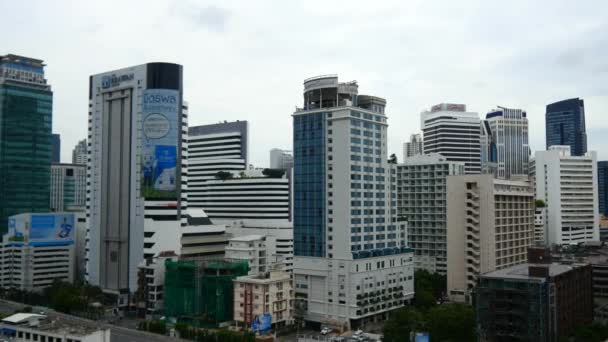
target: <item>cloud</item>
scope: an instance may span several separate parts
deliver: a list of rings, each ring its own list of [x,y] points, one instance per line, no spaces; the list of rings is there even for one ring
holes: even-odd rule
[[[232,13],[230,10],[212,5],[203,7],[192,3],[186,4],[179,2],[180,5],[176,5],[176,13],[181,17],[189,21],[189,22],[197,27],[202,27],[212,32],[219,33],[225,32],[228,21]]]

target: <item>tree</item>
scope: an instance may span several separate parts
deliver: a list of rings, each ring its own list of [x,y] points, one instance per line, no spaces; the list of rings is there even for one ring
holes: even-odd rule
[[[220,171],[216,173],[215,178],[218,179],[225,181],[226,180],[234,178],[231,172],[221,171]]]
[[[262,174],[270,178],[282,178],[285,173],[285,170],[281,169],[273,169],[267,168],[262,171]]]
[[[385,324],[383,330],[384,337],[383,341],[388,342],[395,342],[407,340],[411,332],[423,331],[424,327],[424,319],[423,314],[413,307],[405,307],[393,313]]]
[[[541,199],[536,199],[535,203],[535,207],[538,208],[544,208],[546,206],[545,202]]]
[[[395,153],[391,154],[389,158],[388,163],[393,164],[397,164],[397,158],[395,154],[393,154]]]
[[[473,308],[467,305],[453,303],[455,304],[445,304],[436,306],[430,309],[426,315],[428,331],[431,337],[432,341],[440,341],[463,342],[475,341],[475,314]]]

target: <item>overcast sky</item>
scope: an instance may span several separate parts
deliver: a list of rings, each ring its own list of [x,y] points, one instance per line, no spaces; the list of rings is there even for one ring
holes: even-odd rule
[[[546,103],[579,96],[585,100],[589,148],[598,151],[600,159],[608,159],[608,1],[428,1],[250,1],[54,1],[0,0],[0,53],[13,53],[45,60],[47,77],[54,90],[53,130],[62,136],[62,161],[70,161],[72,147],[87,134],[88,75],[154,61],[174,62],[184,65],[185,97],[190,103],[190,125],[215,123],[221,120],[246,120],[250,122],[251,160],[257,166],[267,166],[269,149],[274,147],[292,149],[292,114],[296,106],[302,106],[302,80],[312,76],[337,72],[341,81],[358,80],[360,93],[386,97],[389,122],[389,153],[396,153],[401,160],[401,146],[419,127],[419,112],[441,102],[465,103],[469,109],[483,115],[497,105],[526,110],[530,121],[530,139],[533,150],[544,149],[544,112]]]

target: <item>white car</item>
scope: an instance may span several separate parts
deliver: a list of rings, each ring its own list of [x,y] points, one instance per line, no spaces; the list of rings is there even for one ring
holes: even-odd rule
[[[332,329],[328,327],[323,327],[321,331],[322,336],[323,335],[326,335],[332,332]]]
[[[353,336],[359,336],[363,334],[363,331],[361,330],[356,330],[353,334]]]

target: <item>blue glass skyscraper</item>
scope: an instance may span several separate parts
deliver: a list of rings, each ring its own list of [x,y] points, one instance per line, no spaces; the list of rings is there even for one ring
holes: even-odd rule
[[[546,106],[546,148],[555,145],[565,145],[570,146],[572,156],[583,156],[587,151],[587,141],[585,123],[584,101],[578,98],[574,98],[553,103]]]
[[[598,161],[598,190],[599,208],[600,214],[605,215],[603,216],[608,216],[608,161]]]

